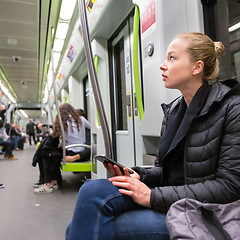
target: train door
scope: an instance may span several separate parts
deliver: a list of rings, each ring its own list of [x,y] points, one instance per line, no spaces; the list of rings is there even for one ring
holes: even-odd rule
[[[113,146],[114,158],[119,162],[128,166],[132,166],[136,165],[136,149],[135,124],[138,117],[138,112],[135,106],[135,97],[132,67],[132,42],[133,18],[131,15],[122,25],[120,30],[109,40],[110,62],[110,66],[112,67],[111,82],[111,89],[110,91],[112,95],[111,107],[112,119],[112,132]]]

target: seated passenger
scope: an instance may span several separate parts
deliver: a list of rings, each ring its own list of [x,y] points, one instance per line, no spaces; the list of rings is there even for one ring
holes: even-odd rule
[[[61,175],[60,170],[60,162],[62,158],[62,149],[58,148],[59,144],[59,139],[61,132],[58,114],[55,119],[53,127],[53,131],[47,139],[42,144],[41,151],[41,155],[43,162],[44,170],[45,184],[34,190],[35,193],[49,193],[53,192],[53,189],[57,189],[58,187],[57,183],[60,176]],[[85,132],[85,128],[90,128],[90,124],[88,122],[84,117],[80,117],[77,111],[69,104],[65,103],[60,106],[60,112],[63,123],[64,129],[66,136],[66,145],[74,144],[78,143],[85,144],[85,140],[86,136]],[[74,148],[75,152],[72,150],[66,152],[71,154],[75,155],[80,153],[85,149],[82,147],[76,147]],[[61,150],[61,155],[59,154]]]
[[[64,127],[64,129],[66,136],[66,146],[74,144],[86,144],[86,133],[85,129],[90,129],[90,124],[83,116],[79,116],[79,114],[77,110],[73,108],[70,104],[66,103],[65,103],[60,106],[60,110]],[[90,149],[89,149],[82,147],[71,147],[66,150],[66,162],[80,162],[89,160],[90,154]],[[55,121],[57,131],[60,131],[60,127],[58,117],[56,117],[56,123]]]
[[[3,150],[1,151],[5,151],[4,157],[5,157],[12,160],[17,160],[17,159],[13,154],[12,152],[14,145],[13,141],[9,140],[9,136],[7,135],[6,130],[4,127],[1,127],[0,130],[0,145],[3,146]]]
[[[187,198],[195,199],[201,202],[225,204],[240,199],[240,123],[240,83],[235,79],[222,82],[216,81],[219,72],[218,59],[224,52],[224,46],[219,42],[214,42],[204,34],[198,33],[184,33],[175,37],[168,47],[166,59],[160,67],[165,87],[171,89],[179,89],[183,95],[171,103],[163,106],[165,117],[163,122],[161,144],[155,162],[155,167],[148,169],[133,167],[134,173],[129,175],[127,168],[124,168],[124,176],[116,165],[104,164],[113,177],[109,179],[101,179],[88,181],[80,188],[72,220],[68,226],[66,233],[66,240],[89,239],[170,239],[166,225],[166,214],[171,205],[180,199]]]
[[[8,134],[9,135],[11,140],[13,141],[14,145],[14,150],[18,151],[19,150],[18,146],[21,134],[19,132],[16,127],[16,124],[6,124],[6,130]]]
[[[89,148],[83,148],[85,149],[79,152],[67,149],[66,154],[66,162],[81,162],[88,161],[90,157],[91,151]],[[90,128],[90,124],[86,119],[86,116],[84,110],[80,109],[76,109],[79,114],[82,121],[84,121],[86,120],[85,127],[84,129],[81,125],[81,131],[84,131],[85,129],[85,143],[83,144],[90,145],[91,145],[91,137]],[[84,137],[83,134],[79,134],[80,141],[79,139],[78,142],[78,143],[83,142],[83,139],[80,138]],[[70,145],[69,143],[68,145]]]
[[[35,188],[34,193],[52,193],[54,189],[58,189],[58,181],[61,177],[60,167],[60,163],[62,158],[62,149],[59,145],[59,137],[57,137],[53,131],[50,135],[43,140],[37,150],[34,156],[33,163],[37,161],[43,163],[42,165],[43,169],[39,169],[43,171],[44,180],[44,184],[39,186],[40,187],[36,189]],[[38,157],[38,159],[35,158]]]

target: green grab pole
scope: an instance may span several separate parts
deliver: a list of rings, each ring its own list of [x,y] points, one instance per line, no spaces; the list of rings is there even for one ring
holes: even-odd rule
[[[133,33],[133,64],[134,80],[136,93],[136,97],[138,108],[140,119],[140,121],[142,121],[144,114],[144,112],[142,100],[140,83],[139,76],[138,56],[138,42],[139,28],[140,16],[139,12],[139,8],[137,5],[135,8],[134,20]]]
[[[94,60],[95,70],[96,68],[96,73],[98,76],[98,69],[99,57],[96,55],[95,55]],[[98,123],[98,126],[102,126],[101,125],[98,112],[96,108],[96,110]]]

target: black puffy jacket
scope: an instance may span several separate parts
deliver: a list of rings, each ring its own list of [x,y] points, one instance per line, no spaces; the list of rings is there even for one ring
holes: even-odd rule
[[[184,159],[184,180],[185,184],[181,186],[161,186],[162,180],[162,164],[156,159],[155,166],[151,169],[134,168],[140,175],[142,181],[147,185],[154,188],[151,193],[151,204],[152,208],[160,212],[166,212],[173,203],[180,199],[187,198],[197,199],[202,202],[217,203],[228,203],[240,199],[240,84],[235,80],[229,80],[222,83],[217,82],[212,87],[205,105],[202,109],[200,114],[193,120],[185,140]],[[175,102],[169,105],[165,112],[167,113],[166,120],[169,114]],[[163,132],[167,121],[164,121]]]

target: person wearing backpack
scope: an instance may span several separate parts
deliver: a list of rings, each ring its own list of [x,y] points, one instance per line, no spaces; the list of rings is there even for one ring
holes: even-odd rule
[[[155,167],[148,169],[137,167],[132,168],[135,172],[130,175],[125,167],[123,176],[117,165],[103,164],[114,177],[89,181],[80,188],[72,220],[67,227],[66,240],[88,239],[170,239],[166,225],[166,214],[172,204],[183,198],[195,199],[201,202],[216,203],[229,203],[240,199],[240,86],[236,79],[231,79],[221,82],[217,81],[219,70],[219,58],[224,54],[225,48],[221,42],[214,42],[207,36],[200,33],[191,32],[177,35],[168,47],[165,61],[160,66],[165,87],[169,89],[179,89],[182,95],[169,104],[162,104],[163,111],[165,116],[162,123],[161,142],[155,162]]]

